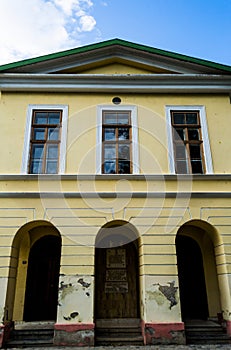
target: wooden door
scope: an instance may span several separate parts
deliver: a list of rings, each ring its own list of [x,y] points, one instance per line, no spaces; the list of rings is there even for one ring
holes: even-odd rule
[[[95,304],[95,319],[103,319],[107,318],[111,319],[116,318],[139,318],[139,304],[138,299],[139,299],[138,268],[138,261],[136,245],[133,242],[128,244],[117,247],[107,248],[96,248],[96,266],[95,271],[96,281]]]
[[[60,263],[61,241],[60,236],[46,236],[36,241],[31,250],[29,256],[27,277],[24,312],[24,320],[27,321],[56,320],[58,293],[58,284]]]

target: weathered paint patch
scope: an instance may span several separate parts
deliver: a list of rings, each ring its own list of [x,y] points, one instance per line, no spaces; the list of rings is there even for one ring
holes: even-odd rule
[[[231,321],[226,321],[226,329],[227,333],[231,338]]]
[[[74,275],[70,276],[64,275],[66,276],[60,276],[60,284],[59,291],[58,306],[57,323],[70,323],[68,324],[77,323],[89,323],[93,322],[93,299],[89,296],[93,295],[93,281],[92,277],[86,276],[78,276]]]
[[[88,283],[83,280],[83,278],[81,278],[78,280],[78,284],[79,283],[85,288],[89,288],[91,284],[92,283]]]
[[[63,316],[64,319],[68,321],[69,321],[77,317],[78,315],[79,317],[79,313],[77,312],[73,312],[68,316]]]
[[[181,314],[179,298],[179,289],[174,280],[169,275],[168,280],[166,277],[162,277],[145,276],[145,284],[144,313],[143,318],[145,322],[152,323],[157,322],[170,323],[181,322]]]
[[[166,344],[185,344],[186,342],[185,336],[184,325],[183,323],[147,323],[144,326],[145,345]]]
[[[64,324],[57,324],[53,327],[55,328],[54,341],[54,345],[59,346],[76,346],[80,347],[85,346],[94,346],[94,324],[74,324],[70,325]]]
[[[155,300],[156,303],[160,306],[164,304],[165,303],[165,299],[164,295],[160,292],[155,290],[156,291],[147,291],[147,295],[149,300]]]
[[[4,340],[4,325],[0,325],[0,348],[2,348]]]
[[[170,303],[170,310],[173,306],[177,305],[176,292],[177,294],[178,287],[174,287],[175,283],[175,281],[171,281],[173,282],[168,282],[169,286],[165,285],[158,284],[159,288],[159,290],[167,299]]]

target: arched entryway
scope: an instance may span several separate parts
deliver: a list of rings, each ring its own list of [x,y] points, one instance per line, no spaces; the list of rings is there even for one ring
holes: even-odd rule
[[[48,235],[37,240],[31,247],[28,262],[28,266],[25,297],[24,312],[24,321],[35,321],[56,320],[58,293],[59,270],[61,247],[61,241],[60,236]]]
[[[201,250],[197,242],[193,238],[181,235],[178,235],[176,239],[177,262],[178,266],[178,275],[179,279],[180,295],[182,318],[183,320],[192,319],[207,319],[209,314],[208,311],[208,305],[206,288],[203,261]]]
[[[221,309],[220,294],[217,271],[217,263],[214,251],[216,246],[220,244],[219,237],[214,228],[206,222],[198,220],[193,220],[183,225],[178,231],[176,238],[176,247],[178,271],[180,294],[182,317],[183,320],[192,320],[199,319],[203,320],[210,319],[217,319],[218,315],[220,315],[222,311]]]
[[[17,322],[28,321],[52,320],[56,321],[57,298],[58,288],[58,279],[60,266],[61,244],[61,237],[59,232],[50,222],[39,220],[41,221],[33,221],[29,222],[20,228],[16,234],[12,243],[10,267],[9,278],[7,290],[7,295],[5,307],[5,316],[4,321],[13,321],[15,325]]]
[[[141,335],[140,322],[139,267],[138,240],[138,234],[132,226],[125,222],[114,222],[103,227],[100,231],[96,238],[95,257],[95,308],[96,340],[96,344],[101,344],[97,339],[97,333],[101,340],[105,334],[109,334],[107,340],[102,342],[104,345],[105,343],[112,344],[108,340],[114,331],[122,345],[123,343],[124,332],[120,333],[123,329],[123,323],[128,330],[130,325],[140,338],[142,344],[143,339]],[[132,335],[127,334],[129,338],[132,345]]]
[[[227,316],[224,310],[224,306],[228,292],[226,285],[224,274],[225,268],[221,271],[220,265],[221,257],[225,260],[225,256],[221,237],[215,228],[211,225],[201,220],[191,220],[182,226],[178,231],[176,239],[176,246],[178,270],[182,320],[184,321],[186,333],[186,341],[189,343],[198,343],[202,341],[208,343],[212,340],[218,342],[229,342],[230,338],[224,334],[224,328],[225,322],[227,322],[226,329],[229,335],[229,321],[225,321]]]

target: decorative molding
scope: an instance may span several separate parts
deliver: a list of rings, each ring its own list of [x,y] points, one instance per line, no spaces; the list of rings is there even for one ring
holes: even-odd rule
[[[231,174],[145,174],[147,175],[141,174],[84,174],[23,174],[0,174],[0,181],[64,181],[106,181],[116,181],[121,179],[131,181],[135,180],[136,181],[191,181],[189,182],[196,181],[231,181]]]
[[[188,74],[119,74],[117,75],[91,74],[18,74],[20,73],[12,74],[6,73],[0,75],[0,90],[5,91],[32,91],[79,92],[118,92],[123,93],[127,92],[132,93],[137,92],[142,93],[146,93],[150,92],[155,93],[223,93],[231,94],[231,77],[226,75]]]
[[[201,198],[205,199],[210,198],[231,198],[231,192],[0,192],[0,198],[57,198],[55,199],[64,198],[130,198],[179,198]]]

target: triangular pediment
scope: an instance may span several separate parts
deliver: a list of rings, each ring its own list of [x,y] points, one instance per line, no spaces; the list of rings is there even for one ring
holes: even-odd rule
[[[125,59],[114,57],[109,58],[111,59],[103,59],[93,63],[88,63],[83,65],[62,70],[57,73],[62,74],[119,74],[175,74],[177,73],[169,69],[166,69],[152,65],[152,66],[145,63],[135,62],[131,59]]]
[[[0,66],[0,73],[19,73],[42,74],[106,74],[180,74],[231,74],[231,67],[224,65],[175,53],[118,39],[114,39],[103,42],[89,45],[70,50],[60,52],[35,58],[25,60],[18,62]]]

